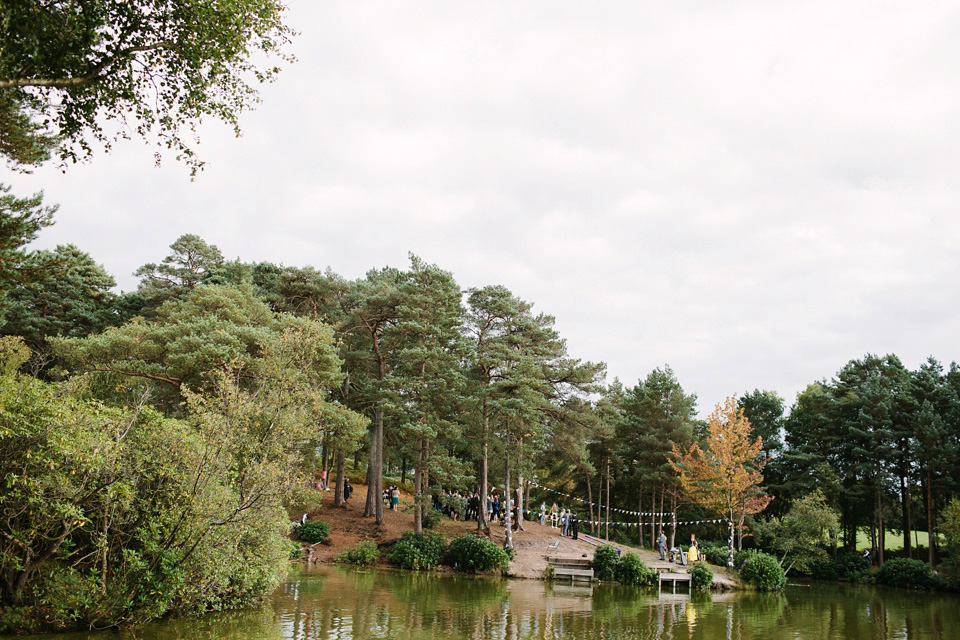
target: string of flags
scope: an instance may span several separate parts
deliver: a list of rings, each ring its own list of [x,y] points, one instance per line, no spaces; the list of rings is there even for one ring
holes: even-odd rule
[[[605,505],[598,503],[592,503],[580,498],[539,484],[535,481],[530,481],[531,485],[543,490],[562,496],[585,505],[591,505],[598,508],[605,508]],[[672,512],[641,512],[621,509],[610,506],[610,511],[628,515],[641,516],[662,517],[672,515]]]
[[[531,485],[538,488],[586,505],[592,505],[600,510],[606,507],[599,503],[593,503],[572,495],[541,485],[535,481],[530,481]],[[592,524],[599,526],[607,525],[612,526],[654,526],[661,523],[655,522],[608,521],[581,521],[588,525]],[[656,517],[672,516],[672,512],[640,512],[610,507],[610,511],[627,515],[645,517],[643,516]],[[676,521],[675,525],[685,525],[719,523],[726,523],[724,519],[700,519],[702,520]],[[529,509],[525,513],[531,518],[538,517],[538,511]]]

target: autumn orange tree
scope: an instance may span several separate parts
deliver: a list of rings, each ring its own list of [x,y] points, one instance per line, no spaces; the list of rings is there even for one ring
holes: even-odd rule
[[[725,518],[730,526],[728,565],[733,566],[734,527],[742,527],[745,516],[761,512],[773,498],[764,494],[762,471],[766,461],[762,449],[762,438],[751,441],[751,426],[742,409],[737,409],[737,400],[734,396],[727,398],[723,405],[718,404],[708,420],[707,436],[703,448],[695,442],[685,454],[673,444],[673,455],[669,465],[678,473],[682,489],[692,502]]]

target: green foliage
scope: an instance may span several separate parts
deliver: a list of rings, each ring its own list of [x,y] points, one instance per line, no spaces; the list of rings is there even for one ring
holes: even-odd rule
[[[700,562],[693,566],[689,572],[691,575],[692,587],[696,589],[706,590],[711,588],[713,581],[713,571],[706,563]]]
[[[42,357],[50,351],[46,341],[47,336],[64,336],[79,337],[98,332],[116,323],[115,296],[110,290],[116,285],[115,280],[86,253],[71,245],[60,245],[53,251],[35,251],[25,261],[23,266],[34,274],[28,281],[15,284],[8,293],[6,322],[0,325],[0,332],[20,336]]]
[[[593,564],[594,574],[598,580],[612,580],[616,579],[616,568],[621,558],[614,547],[610,545],[600,545],[594,552]]]
[[[238,115],[258,102],[257,93],[250,83],[253,77],[262,82],[273,78],[279,69],[263,62],[266,56],[279,55],[293,33],[282,21],[284,5],[277,0],[246,0],[225,3],[175,2],[89,0],[80,11],[74,3],[6,2],[0,5],[0,23],[5,28],[0,57],[0,147],[15,163],[32,164],[42,161],[55,136],[61,158],[75,160],[89,156],[93,142],[109,148],[113,139],[130,135],[155,136],[159,147],[170,149],[195,171],[203,166],[191,149],[198,122],[214,116],[237,129]],[[53,131],[29,126],[32,120],[49,121]],[[104,118],[114,121],[119,132],[104,128]]]
[[[936,585],[936,581],[933,572],[927,564],[919,560],[903,558],[897,558],[884,563],[875,574],[875,582],[882,585],[898,587],[904,587],[925,590],[933,589]]]
[[[948,579],[955,587],[960,587],[960,499],[954,496],[943,510],[939,522],[939,530],[943,537],[948,558],[944,563],[942,568]]]
[[[52,219],[57,207],[43,207],[42,202],[42,194],[38,193],[29,198],[21,199],[10,194],[10,187],[0,183],[0,321],[3,321],[6,310],[6,295],[12,284],[26,284],[35,275],[26,266],[28,254],[23,248],[35,239],[41,229],[52,224]]]
[[[423,528],[428,529],[433,529],[437,527],[444,518],[442,513],[439,510],[427,507],[429,508],[424,509],[421,522]]]
[[[656,572],[648,569],[638,555],[632,552],[626,552],[620,559],[615,568],[615,576],[618,581],[626,585],[639,586],[649,586],[655,584],[657,579]]]
[[[334,558],[334,562],[348,564],[366,566],[375,564],[379,559],[380,552],[375,542],[367,540],[368,541],[362,541],[355,546],[348,548]]]
[[[788,512],[781,518],[773,518],[762,527],[757,527],[758,536],[764,543],[784,557],[788,563],[785,574],[793,567],[807,573],[813,561],[827,558],[827,548],[831,541],[836,539],[839,532],[839,514],[827,504],[825,495],[818,489],[794,503]]]
[[[165,418],[148,406],[113,408],[74,397],[68,385],[55,385],[24,377],[5,377],[0,385],[0,473],[5,479],[3,502],[6,517],[0,523],[0,578],[7,587],[0,592],[4,632],[68,627],[80,624],[99,627],[138,624],[171,611],[191,612],[247,606],[274,590],[283,574],[290,547],[283,535],[287,524],[278,485],[247,483],[248,495],[234,481],[238,474],[253,470],[253,460],[242,462],[230,453],[222,434],[207,429],[202,420],[193,423]]]
[[[407,531],[403,534],[388,557],[390,562],[407,569],[432,569],[441,564],[447,546],[445,538],[442,534],[435,532],[419,534]]]
[[[299,539],[305,542],[312,543],[321,543],[325,542],[329,539],[330,531],[330,524],[319,521],[307,521],[301,528],[299,534]]]
[[[478,573],[490,571],[506,571],[509,566],[510,558],[506,551],[491,540],[473,535],[468,535],[452,540],[445,555],[445,564],[452,566],[455,570],[470,573]]]
[[[782,589],[786,583],[784,571],[775,557],[761,551],[745,555],[745,563],[741,572],[742,579],[760,591],[776,591]]]
[[[726,566],[728,559],[728,549],[727,545],[721,545],[713,542],[700,539],[698,543],[700,551],[709,563],[719,566]]]

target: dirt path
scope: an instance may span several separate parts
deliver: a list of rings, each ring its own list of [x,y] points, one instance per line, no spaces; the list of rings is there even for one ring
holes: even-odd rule
[[[330,561],[341,552],[363,540],[374,540],[383,550],[388,550],[404,532],[413,529],[412,496],[401,491],[399,511],[392,511],[385,507],[383,525],[377,526],[372,518],[363,518],[367,489],[366,485],[355,485],[354,493],[343,508],[333,507],[333,492],[324,492],[321,508],[308,516],[310,520],[320,520],[329,524],[331,531],[330,544],[317,545],[308,550],[308,561],[321,563]],[[513,577],[543,579],[548,556],[593,557],[594,547],[585,541],[560,536],[560,530],[538,522],[524,521],[524,530],[513,534],[516,555],[510,566],[509,575]],[[436,529],[449,539],[477,532],[476,522],[458,522],[444,518]],[[715,586],[726,589],[735,587],[735,580],[724,574],[724,570],[711,565],[715,575]],[[647,564],[659,560],[658,553],[618,544],[624,552],[633,551]],[[505,531],[499,523],[494,523],[489,530],[489,537],[499,544],[503,543]]]

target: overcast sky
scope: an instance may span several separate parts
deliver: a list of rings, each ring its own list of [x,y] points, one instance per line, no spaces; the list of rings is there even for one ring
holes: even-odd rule
[[[135,139],[62,173],[48,166],[27,177],[4,170],[3,179],[20,197],[43,189],[48,203],[60,203],[55,226],[42,232],[38,249],[73,242],[112,272],[124,290],[136,288],[135,268],[162,259],[177,236],[195,232],[230,258],[326,268],[355,279],[371,268],[408,266],[408,251],[453,273],[463,288],[500,283],[551,316],[574,357],[608,363],[608,376],[630,385],[668,363],[705,416],[728,395],[758,388],[775,390],[791,405],[798,391],[868,353],[895,353],[913,370],[930,354],[947,363],[960,359],[960,13],[956,1],[756,0],[632,2],[385,2],[290,0],[289,23],[300,32],[290,49],[299,60],[262,91],[263,104],[242,117],[243,138],[216,122],[204,126],[198,151],[208,166],[195,181],[171,158],[155,169],[152,148]]]

